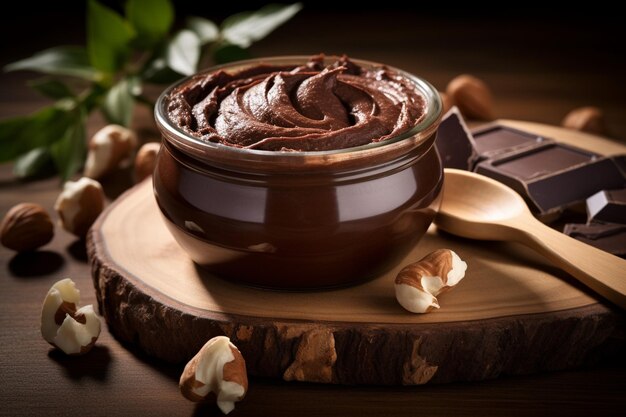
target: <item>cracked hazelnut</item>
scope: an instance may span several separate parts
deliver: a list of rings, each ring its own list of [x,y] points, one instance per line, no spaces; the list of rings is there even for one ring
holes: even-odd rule
[[[598,107],[583,107],[572,110],[566,115],[562,122],[562,126],[571,129],[593,133],[604,135],[606,131],[603,113]]]
[[[41,316],[41,332],[44,339],[51,344],[69,355],[81,355],[87,353],[94,345],[101,331],[101,323],[92,306],[88,305],[77,309],[80,298],[80,293],[71,279],[67,278],[54,284],[48,292],[44,301]]]
[[[64,189],[57,199],[55,205],[55,209],[60,218],[60,221],[64,229],[77,236],[82,238],[86,235],[88,230],[102,211],[104,207],[105,197],[101,186],[97,181],[84,177],[75,182],[69,181],[65,183]]]
[[[134,168],[135,172],[135,178],[137,182],[141,182],[144,179],[152,175],[156,164],[156,159],[161,145],[157,142],[150,142],[143,145],[139,150],[136,156]]]
[[[129,159],[137,145],[137,137],[133,131],[124,127],[117,125],[108,125],[98,131],[90,140],[87,158],[85,163],[84,176],[95,179],[99,179],[105,176],[114,170],[124,161]]]
[[[464,277],[467,265],[456,253],[448,249],[439,249],[427,255],[419,261],[408,265],[400,271],[395,280],[395,289],[397,301],[407,310],[416,313],[425,313],[440,307],[436,296],[454,287]]]
[[[493,101],[491,93],[486,84],[481,80],[470,75],[460,75],[450,81],[447,87],[446,92],[450,99],[459,109],[465,117],[474,119],[489,120],[493,119]]]
[[[207,400],[212,392],[215,396],[217,405],[223,413],[227,414],[234,409],[234,403],[241,400],[247,392],[248,384],[245,361],[238,349],[231,343],[229,337],[219,336],[210,339],[188,363],[185,367],[180,379],[179,385],[182,393],[187,399],[197,402]]]
[[[19,252],[35,250],[51,241],[54,235],[54,225],[47,211],[41,205],[30,203],[21,203],[11,208],[4,217],[0,226],[0,240],[3,245],[8,248]]]

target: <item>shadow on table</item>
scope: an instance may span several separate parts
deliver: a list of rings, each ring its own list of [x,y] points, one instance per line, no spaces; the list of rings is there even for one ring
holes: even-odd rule
[[[85,263],[88,261],[86,246],[86,241],[83,239],[77,239],[65,248],[67,251],[74,260]]]
[[[206,402],[204,403],[198,403],[196,406],[192,415],[192,417],[218,416],[222,416],[224,415],[215,403]]]
[[[116,341],[122,345],[124,349],[131,353],[135,359],[150,367],[155,370],[156,370],[164,376],[177,383],[183,370],[185,364],[173,364],[154,357],[150,356],[142,351],[136,346],[126,341],[122,340],[115,335],[115,332],[111,332],[112,336],[116,339]]]
[[[63,368],[67,376],[73,380],[79,380],[83,378],[90,378],[103,382],[107,380],[109,366],[112,359],[108,347],[97,345],[86,355],[76,356],[69,356],[57,349],[49,350],[48,357],[54,361]]]
[[[127,166],[116,170],[100,180],[104,192],[107,198],[113,201],[129,189],[134,185],[132,170],[130,166]]]
[[[23,278],[29,278],[49,275],[59,270],[64,265],[64,260],[62,256],[55,252],[49,251],[35,251],[31,252],[25,252],[16,254],[10,261],[8,266],[10,270],[16,277]]]

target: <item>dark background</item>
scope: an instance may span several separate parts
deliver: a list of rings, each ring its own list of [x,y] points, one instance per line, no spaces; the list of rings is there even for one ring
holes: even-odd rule
[[[492,89],[496,100],[496,115],[500,117],[559,124],[564,115],[575,106],[594,105],[605,110],[610,136],[626,141],[625,101],[626,47],[626,26],[620,13],[598,2],[581,9],[571,6],[564,10],[548,10],[526,2],[524,7],[490,8],[473,3],[460,8],[444,2],[429,5],[422,2],[412,9],[386,1],[375,8],[356,3],[304,2],[304,9],[294,18],[251,49],[253,56],[326,53],[341,54],[387,63],[421,75],[443,90],[452,77],[461,73],[471,73],[485,80]],[[25,57],[42,48],[62,44],[83,44],[85,38],[84,1],[34,3],[23,1],[12,4],[13,12],[0,16],[3,48],[0,65]],[[175,2],[177,25],[183,24],[185,15],[201,15],[219,22],[232,13],[260,8],[265,2],[211,2],[186,0]],[[24,88],[22,82],[34,74],[4,74],[5,85],[21,97],[32,101],[36,95],[14,90]],[[19,114],[20,107],[10,108],[2,107],[0,117]],[[108,5],[121,11],[120,1],[102,1]]]

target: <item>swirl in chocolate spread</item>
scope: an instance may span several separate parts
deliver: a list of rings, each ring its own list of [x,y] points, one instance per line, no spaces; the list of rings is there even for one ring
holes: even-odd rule
[[[272,66],[260,64],[233,74],[221,70],[208,74],[200,74],[171,92],[167,108],[170,119],[187,133],[203,140],[243,148],[280,151],[320,151],[347,148],[385,140],[407,131],[418,123],[425,115],[425,100],[411,80],[385,67],[367,68],[360,67],[344,56],[326,67],[321,56],[312,57],[308,63],[298,66]]]

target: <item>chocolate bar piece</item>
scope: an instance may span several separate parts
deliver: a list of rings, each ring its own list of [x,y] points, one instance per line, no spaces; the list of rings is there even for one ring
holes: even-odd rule
[[[617,156],[612,156],[611,158],[621,171],[625,178],[626,176],[626,155],[615,155]]]
[[[601,190],[622,188],[626,187],[626,180],[612,159],[563,144],[549,143],[517,153],[509,154],[496,159],[483,161],[476,168],[476,172],[493,178],[509,186],[522,195],[539,217],[546,219],[559,214],[562,210],[583,202],[591,195]]]
[[[473,171],[478,162],[513,152],[517,152],[552,142],[553,140],[505,126],[494,124],[482,128],[471,133],[466,126],[463,118],[456,107],[452,107],[444,116],[438,129],[436,145],[445,168],[454,168]]]
[[[588,221],[600,221],[605,222],[626,224],[626,189],[613,190],[603,190],[593,195],[586,200],[586,203],[588,215]]]
[[[605,251],[621,257],[626,257],[626,225],[614,224],[609,224],[593,223],[591,224],[566,224],[563,233],[564,233],[578,240]]]
[[[533,134],[525,132],[512,128],[495,124],[473,132],[474,143],[476,151],[481,159],[487,159],[496,157],[513,152],[517,152],[544,144],[553,142],[552,140]]]
[[[457,107],[452,107],[443,117],[437,132],[436,146],[441,158],[444,167],[466,170],[472,170],[477,158],[473,137],[459,112]]]

